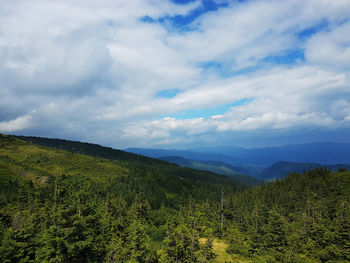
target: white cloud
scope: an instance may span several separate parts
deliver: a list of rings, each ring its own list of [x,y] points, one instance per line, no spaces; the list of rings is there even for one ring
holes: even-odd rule
[[[350,21],[328,31],[317,34],[308,41],[306,48],[306,57],[309,62],[317,65],[321,65],[326,66],[331,68],[350,69]]]
[[[12,120],[1,122],[0,123],[0,132],[13,132],[22,130],[27,128],[30,127],[31,121],[31,113],[29,113],[25,115]]]
[[[204,15],[194,22],[194,27],[199,29],[196,31],[181,35],[175,35],[170,37],[169,44],[177,49],[194,61],[209,61],[213,60],[228,61],[237,69],[253,65],[258,61],[268,55],[277,53],[283,50],[293,49],[298,45],[298,40],[295,33],[299,31],[316,25],[324,20],[329,20],[332,24],[349,18],[350,8],[348,1],[330,1],[326,0],[322,1],[296,1],[253,1],[245,3],[241,3],[233,2],[229,8],[220,10],[216,12],[211,12]]]
[[[181,136],[186,139],[190,136],[194,137],[207,131],[220,137],[220,133],[229,131],[242,132],[249,130],[281,129],[311,127],[331,127],[342,126],[344,115],[348,113],[350,109],[348,100],[323,101],[317,98],[328,97],[345,91],[349,96],[349,81],[344,74],[327,72],[316,67],[305,66],[300,68],[277,68],[246,77],[232,78],[219,83],[213,83],[181,94],[180,98],[168,99],[167,108],[175,108],[182,103],[184,108],[188,105],[195,105],[201,103],[208,105],[222,104],[239,100],[245,97],[254,98],[252,102],[238,107],[232,107],[230,111],[218,117],[181,120],[173,118],[165,118],[160,120],[147,122],[141,121],[126,130],[125,135],[133,129],[137,130],[141,128],[151,135],[154,130],[161,130],[172,138],[176,132],[181,131]]]
[[[182,31],[177,28],[157,22],[158,18],[185,15],[201,5],[199,0],[186,5],[178,5],[168,1],[139,0],[123,1],[102,0],[97,2],[92,0],[82,1],[3,0],[0,15],[0,123],[3,131],[16,131],[36,135],[75,138],[109,144],[127,146],[131,143],[143,145],[185,143],[219,137],[224,133],[232,132],[237,133],[252,130],[286,130],[298,127],[348,127],[350,92],[349,86],[350,36],[349,22],[350,5],[347,0],[295,1],[249,1],[241,3],[233,0],[228,7],[205,13],[194,20],[189,31]],[[246,98],[254,99],[249,103],[229,110],[208,118],[193,117],[185,120],[173,118],[176,113],[193,109],[205,109],[239,101]],[[286,50],[305,50],[305,60],[283,66],[272,63],[264,66],[264,57],[282,55]],[[328,26],[315,33],[305,41],[298,38],[298,32],[318,25],[326,20]],[[183,91],[172,98],[162,98],[155,96],[160,90],[177,89]],[[235,75],[236,71],[248,67],[256,67],[255,72]],[[156,19],[151,24],[141,20],[146,16]],[[215,65],[210,68],[202,67],[207,63]]]

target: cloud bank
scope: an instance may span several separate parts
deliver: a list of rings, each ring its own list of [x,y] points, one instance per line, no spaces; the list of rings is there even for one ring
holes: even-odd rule
[[[180,4],[171,1],[131,0],[73,1],[3,0],[0,15],[0,132],[83,140],[119,147],[137,146],[160,147],[185,147],[190,145],[217,144],[260,145],[319,140],[350,141],[350,79],[350,4],[348,0],[292,1],[212,1],[209,9],[207,1],[192,1]]]

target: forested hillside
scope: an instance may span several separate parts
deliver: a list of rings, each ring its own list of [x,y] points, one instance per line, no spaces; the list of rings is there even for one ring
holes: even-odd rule
[[[109,262],[142,261],[155,262],[163,258],[171,262],[176,258],[192,261],[206,256],[207,251],[206,244],[200,247],[198,241],[201,231],[193,229],[189,220],[196,221],[197,226],[203,226],[196,220],[203,220],[208,217],[190,217],[189,214],[198,209],[212,218],[211,222],[215,225],[220,216],[217,208],[222,192],[234,192],[242,190],[244,186],[229,178],[207,172],[184,168],[161,161],[118,151],[119,161],[111,148],[110,153],[114,160],[110,160],[94,156],[89,156],[27,143],[12,137],[0,135],[0,241],[0,262]],[[81,144],[73,142],[69,143],[76,146]],[[56,140],[55,148],[60,148]],[[67,146],[68,141],[62,141]],[[101,146],[101,152],[106,150]]]
[[[268,262],[349,262],[350,258],[350,173],[343,171],[333,173],[323,168],[317,168],[306,173],[300,174],[295,173],[288,176],[284,179],[269,183],[256,188],[252,188],[238,194],[231,195],[227,200],[224,212],[227,226],[223,234],[230,244],[228,251],[232,253],[237,253],[248,256],[255,255],[265,255],[264,260]]]
[[[58,140],[40,139],[45,146],[35,144],[0,134],[0,262],[294,262],[346,262],[350,259],[349,248],[349,221],[350,177],[348,172],[331,173],[327,170],[317,169],[304,174],[293,174],[282,180],[249,189],[245,186],[227,177],[207,172],[184,168],[161,161],[94,145]]]

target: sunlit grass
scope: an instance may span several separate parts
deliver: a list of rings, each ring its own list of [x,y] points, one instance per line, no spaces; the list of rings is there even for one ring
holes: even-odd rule
[[[17,140],[8,145],[7,137],[2,136],[0,140],[1,145],[0,150],[0,164],[3,163],[12,173],[32,179],[35,182],[43,182],[41,177],[51,175],[58,175],[67,174],[74,175],[78,174],[82,175],[86,175],[97,181],[103,181],[107,178],[111,178],[130,174],[129,169],[121,162],[102,159],[75,153],[71,153],[63,150],[53,149],[47,147],[24,143],[23,141]]]
[[[223,241],[224,240],[214,239],[213,242],[213,251],[216,255],[216,258],[210,262],[227,263],[250,263],[253,261],[252,260],[242,257],[238,255],[231,255],[226,252],[226,248],[228,247],[228,244]],[[200,244],[204,244],[205,243],[207,239],[205,238],[200,238],[199,240]]]

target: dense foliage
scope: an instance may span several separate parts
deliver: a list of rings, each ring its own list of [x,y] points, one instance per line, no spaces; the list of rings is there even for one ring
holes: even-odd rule
[[[184,168],[164,162],[103,147],[75,142],[43,139],[47,146],[40,146],[0,134],[0,262],[202,262],[217,261],[218,257],[213,250],[213,239],[228,243],[227,253],[243,255],[249,262],[337,262],[350,260],[349,249],[349,202],[350,188],[349,173],[343,172],[332,174],[327,170],[319,169],[303,174],[294,174],[283,180],[248,189],[232,179],[207,172]]]
[[[265,258],[267,262],[348,262],[350,258],[350,173],[343,171],[335,174],[324,168],[317,168],[303,174],[291,174],[283,180],[280,180],[230,196],[226,202],[225,211],[225,217],[227,221],[225,236],[230,243],[229,252],[242,254],[247,256],[256,255],[262,263]],[[263,254],[267,257],[258,257]]]

